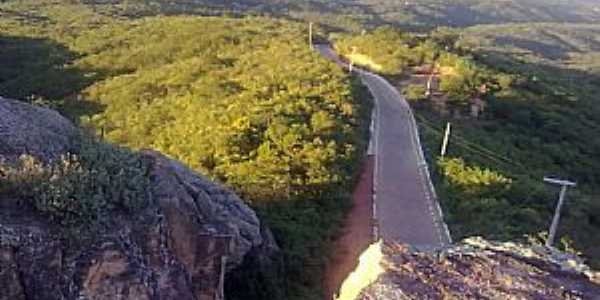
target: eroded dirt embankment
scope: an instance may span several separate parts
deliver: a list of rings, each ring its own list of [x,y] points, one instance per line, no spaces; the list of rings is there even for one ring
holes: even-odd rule
[[[372,202],[374,161],[374,157],[369,156],[364,161],[359,182],[353,192],[353,206],[347,216],[343,226],[342,233],[334,243],[333,256],[326,270],[324,286],[325,294],[325,300],[331,300],[334,295],[338,293],[341,285],[351,272],[355,270],[358,264],[358,258],[369,246],[372,242]]]

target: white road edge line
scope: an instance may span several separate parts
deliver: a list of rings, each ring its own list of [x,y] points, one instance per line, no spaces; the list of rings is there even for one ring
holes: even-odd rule
[[[415,118],[411,108],[405,100],[401,103],[404,105],[408,112],[411,129],[411,143],[413,143],[413,148],[419,161],[419,165],[423,166],[423,173],[419,172],[420,176],[429,184],[429,191],[433,197],[428,205],[434,205],[439,215],[435,219],[436,223],[442,224],[443,232],[438,232],[441,245],[450,244],[452,243],[452,238],[447,225],[444,220],[443,212],[439,203],[436,191],[431,179],[428,165],[425,158]],[[359,73],[365,73],[383,83],[392,93],[397,99],[404,99],[397,90],[397,89],[381,76],[366,71],[360,70]],[[370,88],[367,84],[375,99],[376,98]]]
[[[366,85],[374,100],[374,114],[372,114],[371,127],[372,132],[369,143],[369,149],[372,142],[374,145],[374,154],[373,191],[372,202],[373,200],[373,237],[375,241],[379,240],[379,225],[377,211],[377,188],[378,184],[377,180],[379,172],[379,162],[380,158],[379,151],[379,138],[381,133],[379,123],[379,101],[368,82],[367,77],[371,77],[384,84],[392,93],[395,98],[404,99],[400,94],[397,89],[381,76],[370,72],[355,68],[355,72],[359,74],[361,81]],[[438,230],[441,223],[445,233],[438,232],[438,237],[442,246],[444,246],[444,241],[441,235],[444,235],[448,244],[452,244],[452,238],[447,225],[444,220],[443,212],[439,203],[436,191],[431,179],[428,165],[425,159],[415,118],[409,104],[404,100],[400,103],[407,109],[409,115],[411,128],[411,143],[413,143],[413,148],[420,163],[423,167],[419,166],[419,176],[421,180],[425,179],[429,186],[429,189],[426,188],[426,196],[429,201],[430,211],[432,202],[437,210],[438,216],[433,218],[438,220],[433,224]],[[331,48],[327,47],[326,50],[337,63],[345,65],[346,64],[337,59],[337,55]]]
[[[380,133],[379,128],[379,110],[378,99],[373,92],[369,84],[367,83],[363,73],[359,72],[359,76],[371,94],[374,100],[371,117],[369,146],[372,153],[367,153],[374,156],[374,166],[372,182],[372,222],[373,240],[378,241],[380,237],[379,234],[379,226],[377,210],[377,193],[378,181],[377,181],[379,169],[379,163],[380,157],[378,149],[379,149],[379,137]]]

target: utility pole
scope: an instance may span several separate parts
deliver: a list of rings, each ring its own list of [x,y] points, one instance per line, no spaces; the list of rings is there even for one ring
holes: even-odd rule
[[[309,22],[309,41],[310,49],[312,50],[314,49],[313,40],[313,22]]]
[[[440,152],[441,157],[445,157],[447,150],[447,148],[451,131],[451,123],[449,122],[447,122],[445,133],[441,149],[441,154]]]
[[[432,86],[434,75],[433,69],[428,79],[426,88],[426,92],[425,94],[428,99],[432,94]]]
[[[355,46],[354,46],[352,48],[352,56],[351,54],[349,65],[348,64],[349,69],[349,73],[352,73],[354,68],[354,60],[353,62],[354,55],[357,51],[357,47]]]
[[[559,199],[551,225],[548,238],[546,242],[546,247],[551,247],[553,243],[555,238],[558,225],[560,218],[561,210],[564,202],[566,191],[568,187],[575,187],[576,183],[569,181],[565,180],[561,180],[547,177],[544,177],[544,182],[561,186],[561,190],[560,192]]]

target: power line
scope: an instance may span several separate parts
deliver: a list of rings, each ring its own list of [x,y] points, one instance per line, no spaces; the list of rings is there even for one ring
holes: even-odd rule
[[[459,135],[455,133],[453,136],[454,138],[453,144],[480,156],[496,163],[502,164],[507,166],[518,167],[522,171],[526,171],[526,169],[523,165],[508,158],[498,155],[490,150],[470,142],[464,138]],[[442,130],[437,129],[421,116],[418,116],[419,120],[420,120],[423,127],[440,136],[443,136]]]
[[[510,159],[503,156],[499,155],[492,151],[486,148],[468,141],[467,139],[461,136],[457,133],[453,134],[454,139],[457,139],[461,142],[457,143],[459,144],[463,143],[465,147],[472,149],[477,149],[477,151],[483,152],[500,160],[502,160],[520,167],[524,167],[523,165]],[[423,123],[423,125],[436,133],[441,135],[442,130],[436,129],[434,125],[430,125],[428,121],[422,117],[418,117]]]

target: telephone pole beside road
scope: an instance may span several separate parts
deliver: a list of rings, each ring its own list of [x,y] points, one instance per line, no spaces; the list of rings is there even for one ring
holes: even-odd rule
[[[313,22],[309,22],[309,41],[310,49],[312,50],[314,49],[313,38]]]
[[[441,157],[445,157],[450,136],[451,130],[451,124],[449,121],[446,126],[446,128],[444,138],[442,144],[441,151],[440,153]]]
[[[568,187],[575,187],[576,183],[569,181],[565,180],[561,180],[547,177],[544,177],[544,182],[561,186],[561,192],[560,190],[559,200],[555,212],[549,231],[549,235],[546,243],[546,247],[551,247],[553,243],[555,238],[558,225],[562,208],[564,202],[566,191]]]

